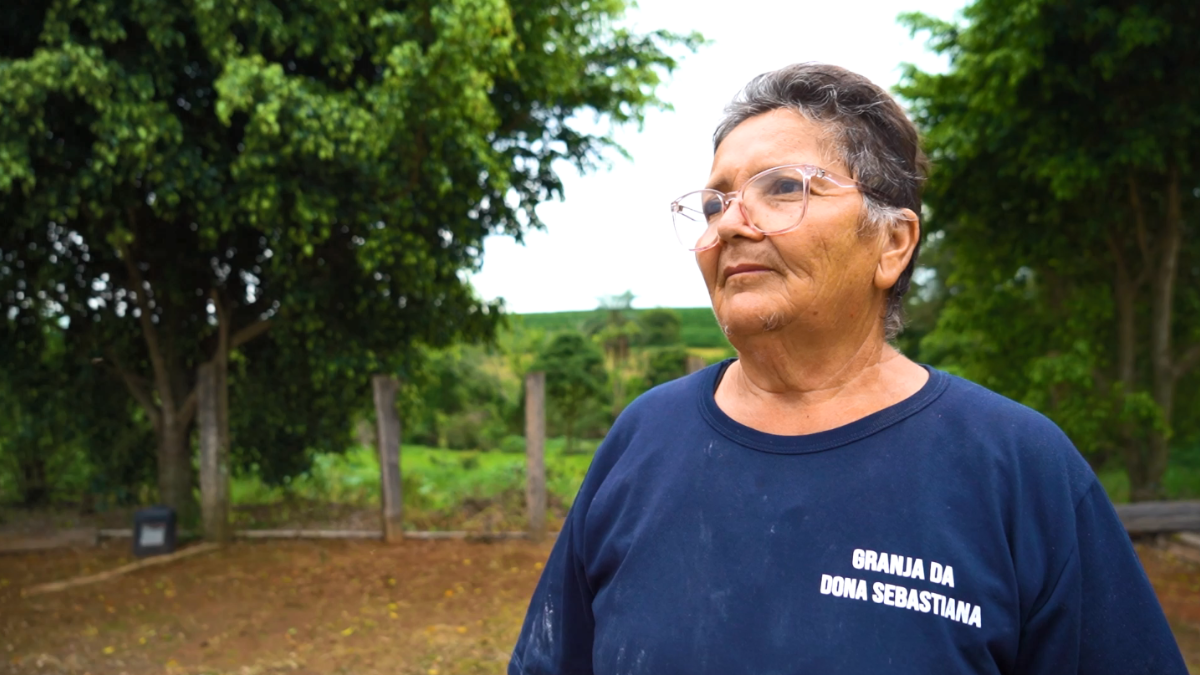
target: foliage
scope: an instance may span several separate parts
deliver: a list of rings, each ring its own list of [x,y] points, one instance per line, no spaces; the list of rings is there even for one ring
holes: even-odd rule
[[[545,372],[548,416],[553,415],[562,419],[568,450],[572,449],[576,423],[589,406],[594,408],[604,394],[608,379],[603,356],[593,342],[579,332],[562,332],[552,337],[533,365],[533,369]]]
[[[130,400],[105,374],[91,364],[80,365],[70,357],[71,347],[62,328],[37,316],[22,321],[12,320],[0,326],[6,348],[0,351],[0,471],[11,477],[11,497],[29,506],[43,506],[53,501],[68,501],[130,503],[149,477],[149,460],[153,458],[152,443],[145,426],[138,424]]]
[[[281,484],[286,478],[306,472],[314,453],[337,453],[351,444],[350,420],[356,416],[367,416],[372,409],[371,391],[351,369],[327,362],[323,352],[305,350],[302,345],[288,342],[302,338],[298,333],[271,330],[267,335],[246,345],[233,355],[230,364],[230,396],[234,401],[254,404],[231,406],[229,417],[231,444],[230,457],[233,471],[255,470],[269,484]]]
[[[444,448],[492,450],[511,430],[510,425],[520,392],[518,382],[496,367],[497,359],[481,346],[456,345],[439,350],[424,349],[420,365],[412,370],[411,392],[406,398],[406,405],[402,406],[406,437],[417,443]]]
[[[945,231],[939,230],[928,234],[923,242],[917,266],[912,277],[910,289],[904,300],[904,329],[894,342],[894,346],[909,358],[919,363],[930,363],[927,353],[921,350],[922,340],[936,328],[939,317],[949,295],[945,282],[953,273],[953,258],[944,243]]]
[[[626,380],[628,376],[627,367],[630,358],[632,345],[638,340],[640,332],[639,325],[630,318],[634,296],[629,290],[622,294],[599,298],[599,306],[585,328],[585,332],[604,349],[612,375],[610,379],[612,385],[611,414],[614,419],[626,405],[625,394]]]
[[[0,445],[10,473],[14,478],[16,496],[27,506],[48,504],[54,480],[49,467],[50,462],[69,441],[73,441],[77,429],[70,416],[70,373],[61,367],[64,348],[60,333],[39,321],[8,322],[6,340],[10,347],[0,358],[3,377],[0,381]]]
[[[637,344],[650,347],[663,347],[676,345],[682,343],[681,329],[682,323],[679,314],[674,310],[667,308],[656,308],[639,312],[634,316],[639,328],[639,334],[637,338]]]
[[[1200,205],[1200,72],[1192,66],[1200,59],[1200,5],[1184,0],[1130,6],[1110,0],[1052,3],[1035,0],[978,0],[964,11],[965,24],[951,24],[914,13],[903,18],[914,31],[928,31],[932,48],[950,57],[950,71],[936,76],[909,67],[899,93],[911,101],[914,117],[925,133],[936,168],[925,196],[931,212],[925,227],[951,264],[935,269],[944,274],[928,303],[943,304],[935,329],[920,341],[921,356],[1047,412],[1099,466],[1118,456],[1130,475],[1136,499],[1161,495],[1169,438],[1197,426],[1194,416],[1178,413],[1194,406],[1197,399],[1175,400],[1194,391],[1195,367],[1200,361],[1200,251],[1194,234]]]
[[[0,30],[0,262],[0,313],[9,321],[48,312],[68,328],[76,364],[103,357],[136,399],[157,436],[160,498],[182,508],[191,493],[188,437],[196,412],[195,370],[270,331],[282,362],[313,358],[286,389],[315,388],[317,398],[338,395],[343,377],[363,388],[369,372],[403,371],[412,346],[488,337],[494,329],[501,306],[477,299],[460,272],[478,268],[485,235],[540,226],[535,205],[562,192],[555,164],[562,159],[588,169],[612,146],[605,123],[637,122],[653,106],[661,74],[674,68],[671,45],[695,46],[699,39],[660,32],[638,34],[617,26],[626,1],[464,0],[406,3],[389,0],[252,0],[240,3],[180,3],[163,0],[58,0],[7,7]],[[305,448],[266,440],[248,452],[262,462],[266,453],[303,453]],[[579,113],[599,118],[593,134],[567,122]],[[345,432],[342,424],[308,428],[296,438]],[[272,473],[291,471],[303,462],[272,457]],[[249,358],[239,376],[256,378],[257,361]],[[291,372],[276,363],[263,368],[277,378]]]
[[[519,438],[520,446],[515,452],[448,451],[419,445],[403,445],[400,456],[405,508],[408,522],[443,524],[458,528],[472,504],[495,504],[519,518],[524,511],[525,469],[524,440]],[[232,481],[231,498],[235,506],[255,506],[301,502],[377,507],[380,501],[378,461],[373,448],[358,446],[343,452],[317,454],[306,472],[278,485],[269,485],[254,471],[238,473]],[[551,438],[546,444],[547,489],[553,503],[565,511],[573,501],[590,462],[595,443],[587,443],[582,452],[565,453],[565,438]]]
[[[687,350],[680,345],[673,345],[654,349],[649,352],[645,374],[646,380],[651,387],[679,378],[687,373]]]

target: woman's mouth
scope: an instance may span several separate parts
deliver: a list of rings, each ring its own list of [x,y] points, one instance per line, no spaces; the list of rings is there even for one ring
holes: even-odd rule
[[[763,265],[746,263],[742,264],[726,266],[724,270],[724,278],[729,279],[735,276],[739,276],[752,275],[758,273],[763,273],[773,271],[768,267]]]

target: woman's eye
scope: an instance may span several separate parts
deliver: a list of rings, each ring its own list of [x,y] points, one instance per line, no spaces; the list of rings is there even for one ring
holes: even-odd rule
[[[703,213],[706,219],[711,219],[721,214],[723,210],[721,199],[712,198],[714,199],[705,200],[703,204]]]
[[[777,196],[791,195],[795,196],[803,194],[804,190],[804,185],[802,181],[791,179],[778,179],[770,184],[769,189],[766,191],[768,195]]]

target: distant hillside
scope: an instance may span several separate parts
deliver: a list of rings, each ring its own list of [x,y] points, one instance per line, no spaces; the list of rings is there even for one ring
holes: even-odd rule
[[[725,348],[729,346],[709,307],[697,308],[670,308],[679,315],[681,322],[681,335],[685,345],[691,348]],[[524,314],[518,315],[523,326],[528,329],[539,329],[551,332],[562,330],[581,330],[588,321],[597,315],[596,309],[591,311],[580,311]],[[633,314],[643,311],[634,309]]]

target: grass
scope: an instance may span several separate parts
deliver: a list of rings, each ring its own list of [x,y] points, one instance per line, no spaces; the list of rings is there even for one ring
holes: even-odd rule
[[[1200,468],[1188,466],[1173,466],[1168,467],[1163,478],[1163,486],[1167,500],[1183,499],[1200,499]],[[1129,502],[1130,485],[1128,477],[1123,468],[1100,470],[1097,475],[1111,500],[1117,504]]]
[[[525,508],[525,453],[448,450],[405,444],[400,452],[406,522],[419,529],[521,529]],[[235,476],[231,482],[231,499],[235,508],[279,507],[257,518],[259,526],[296,516],[296,504],[340,505],[361,508],[378,508],[380,495],[378,462],[373,448],[359,445],[342,454],[317,455],[309,472],[280,486],[265,485],[257,475]],[[547,492],[551,519],[561,518],[572,503],[587,470],[598,441],[577,440],[577,452],[565,453],[563,438],[548,439],[546,455]],[[323,512],[331,515],[340,512],[334,507],[324,507]]]

